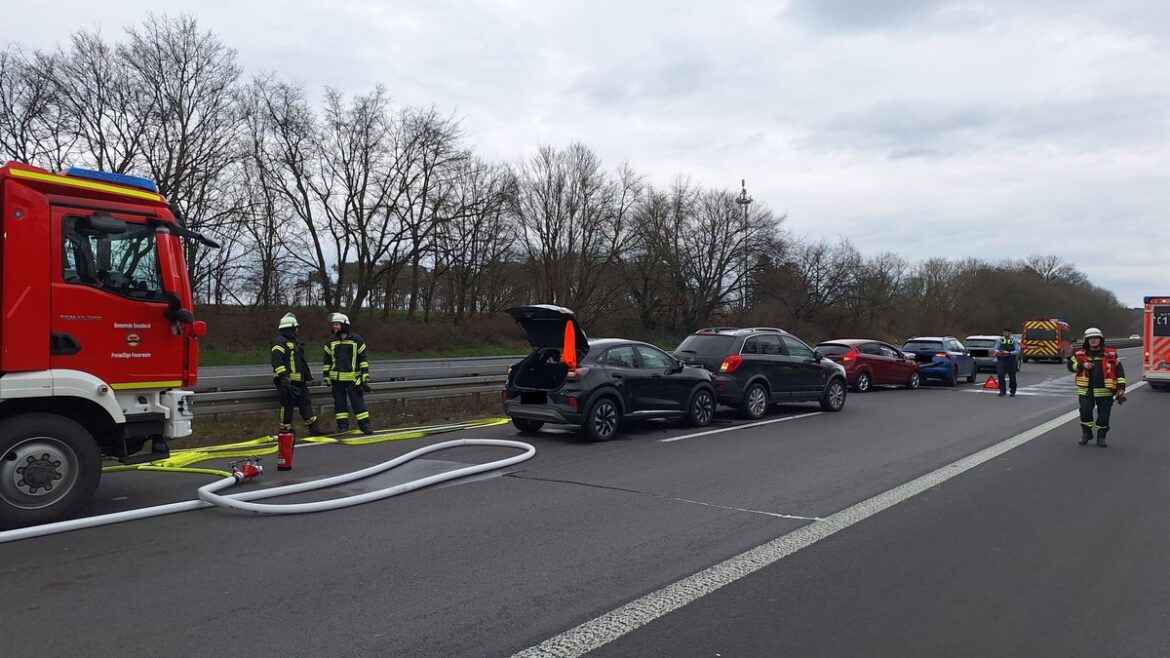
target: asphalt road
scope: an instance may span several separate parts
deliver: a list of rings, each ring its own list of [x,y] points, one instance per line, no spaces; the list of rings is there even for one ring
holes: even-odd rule
[[[0,545],[0,655],[186,656],[228,651],[259,655],[503,656],[527,649],[748,551],[821,526],[840,512],[1067,413],[1076,406],[1071,377],[1060,365],[1027,364],[1017,398],[999,398],[972,385],[851,394],[842,413],[813,415],[817,406],[793,405],[774,410],[769,424],[748,426],[726,414],[702,436],[687,428],[650,422],[607,444],[580,443],[564,432],[546,432],[531,440],[539,454],[507,472],[335,512],[298,516],[263,517],[210,509]],[[1075,420],[820,540],[648,622],[607,624],[595,643],[593,655],[642,656],[909,655],[1165,655],[1170,652],[1170,581],[1163,573],[1170,537],[1164,502],[1170,493],[1166,395],[1146,388],[1115,413],[1109,449],[1077,446]],[[269,486],[355,470],[432,442],[462,437],[517,438],[506,426],[368,446],[297,447],[295,469],[241,487]],[[90,515],[191,498],[206,476],[134,472],[105,475]],[[513,454],[498,448],[467,448],[435,454],[408,469],[417,474]],[[388,474],[335,493],[353,495],[409,476]],[[1136,350],[1125,350],[1132,380],[1137,378]],[[305,494],[292,500],[322,499],[327,494]]]

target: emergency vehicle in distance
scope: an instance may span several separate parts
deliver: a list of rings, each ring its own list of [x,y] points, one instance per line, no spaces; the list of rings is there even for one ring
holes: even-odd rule
[[[1144,297],[1143,348],[1143,379],[1148,382],[1153,389],[1160,390],[1170,389],[1170,296]]]
[[[1072,343],[1073,339],[1070,327],[1064,320],[1042,317],[1038,317],[1024,322],[1021,350],[1022,354],[1022,359],[1025,363],[1029,361],[1050,360],[1058,362],[1064,362],[1073,355]]]
[[[206,334],[206,325],[194,319],[191,291],[180,236],[219,246],[179,222],[152,181],[133,176],[76,169],[57,174],[13,161],[0,168],[0,418],[0,529],[61,520],[77,512],[92,497],[100,479],[103,454],[128,464],[157,460],[168,455],[167,440],[191,434],[193,392],[198,366],[197,339]]]

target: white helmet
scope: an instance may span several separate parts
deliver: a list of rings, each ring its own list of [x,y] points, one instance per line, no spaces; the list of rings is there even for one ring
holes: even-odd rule
[[[278,329],[295,328],[299,326],[298,321],[293,313],[287,313],[281,318]]]
[[[1104,337],[1102,332],[1099,328],[1091,327],[1085,330],[1084,337],[1086,339],[1093,337],[1105,338]]]
[[[330,317],[330,323],[339,323],[347,325],[350,324],[349,318],[345,314],[339,313],[333,313]]]

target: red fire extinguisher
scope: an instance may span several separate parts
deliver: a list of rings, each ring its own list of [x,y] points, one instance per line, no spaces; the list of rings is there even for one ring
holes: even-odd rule
[[[277,436],[278,451],[277,470],[282,471],[292,470],[293,461],[293,453],[295,437],[291,429],[284,428],[280,430]]]

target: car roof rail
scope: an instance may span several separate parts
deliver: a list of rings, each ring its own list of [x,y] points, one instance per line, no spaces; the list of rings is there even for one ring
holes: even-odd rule
[[[699,329],[694,333],[716,333],[722,331],[737,331],[741,329],[740,327],[726,326],[718,326],[714,327],[708,327]]]
[[[779,328],[773,327],[753,327],[747,330],[752,331],[764,331],[779,332],[783,333],[785,330]]]

